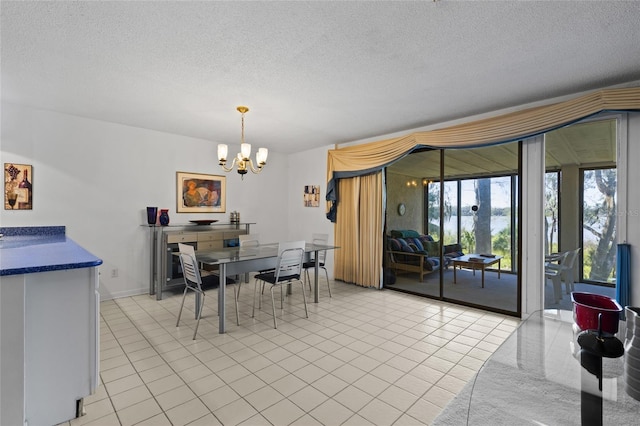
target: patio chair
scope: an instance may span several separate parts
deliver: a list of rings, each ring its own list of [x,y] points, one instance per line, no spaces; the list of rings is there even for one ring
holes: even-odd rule
[[[555,258],[558,263],[548,262],[545,263],[545,279],[550,279],[553,285],[554,297],[555,303],[558,303],[562,297],[561,286],[563,266],[565,264],[570,252],[562,252]]]

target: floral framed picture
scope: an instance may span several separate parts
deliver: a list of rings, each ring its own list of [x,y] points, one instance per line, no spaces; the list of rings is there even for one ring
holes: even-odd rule
[[[9,163],[4,163],[4,210],[32,210],[33,200],[33,184],[32,165]]]
[[[222,176],[177,171],[176,174],[177,188],[176,186],[177,213],[224,213],[226,210],[226,177]]]

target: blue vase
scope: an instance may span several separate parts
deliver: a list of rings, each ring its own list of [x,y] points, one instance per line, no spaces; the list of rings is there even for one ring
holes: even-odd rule
[[[162,226],[166,226],[169,224],[170,220],[168,213],[168,209],[161,209],[161,212],[159,218],[160,223]]]
[[[157,214],[158,208],[156,207],[147,207],[147,216],[148,224],[151,225],[155,225],[157,220]]]

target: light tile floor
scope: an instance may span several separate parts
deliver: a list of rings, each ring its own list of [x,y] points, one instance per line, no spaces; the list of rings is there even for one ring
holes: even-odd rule
[[[300,288],[294,288],[294,294],[286,298],[283,311],[278,310],[278,329],[274,329],[269,296],[265,293],[262,309],[251,319],[252,284],[243,286],[240,298],[240,326],[236,326],[233,302],[227,301],[227,334],[218,335],[217,291],[209,289],[196,341],[191,339],[195,324],[192,294],[187,297],[180,327],[175,326],[182,294],[168,295],[160,302],[147,294],[101,302],[101,384],[95,394],[85,399],[86,415],[64,424],[71,426],[84,425],[347,425],[418,425],[431,423],[517,325],[519,321],[514,318],[392,291],[367,289],[339,282],[332,282],[333,298],[329,298],[322,281],[320,304],[309,303],[309,319],[305,319]]]

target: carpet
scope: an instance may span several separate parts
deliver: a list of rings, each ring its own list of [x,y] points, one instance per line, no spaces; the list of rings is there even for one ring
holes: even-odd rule
[[[485,271],[485,287],[481,288],[481,271],[476,271],[474,276],[472,270],[457,270],[456,284],[453,284],[453,270],[450,268],[444,271],[444,289],[443,294],[447,299],[470,303],[504,311],[516,312],[517,304],[517,274],[501,272],[499,280],[496,271]],[[401,274],[397,275],[395,284],[385,288],[408,292],[413,294],[439,297],[439,276],[436,272],[424,277],[424,282],[418,281],[417,274]],[[553,289],[551,283],[547,281],[544,288],[545,298],[545,309],[552,309],[573,310],[570,294],[566,294],[564,284],[562,288],[562,299],[556,304],[553,295]],[[615,298],[615,288],[583,283],[575,283],[575,291],[579,291],[600,294],[610,297]]]

